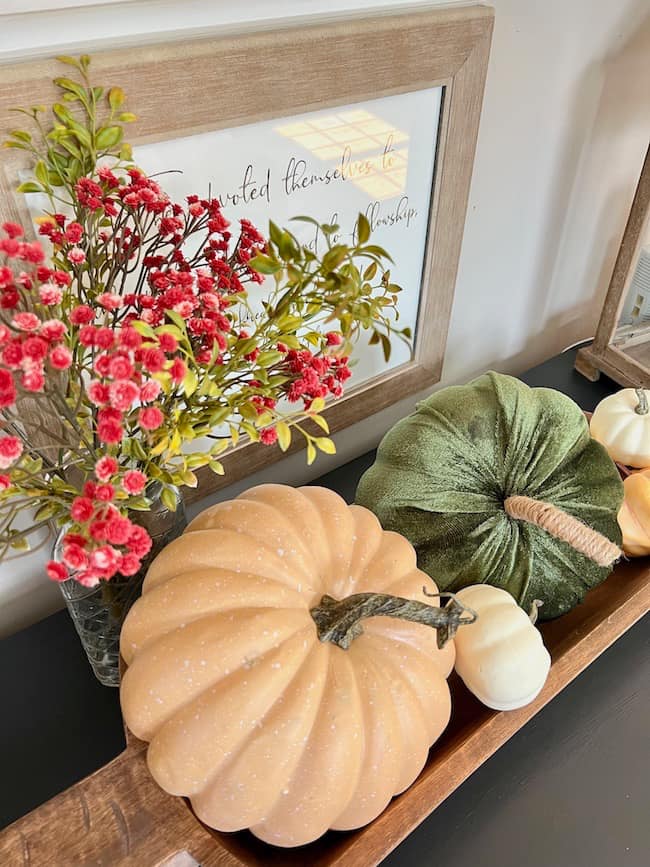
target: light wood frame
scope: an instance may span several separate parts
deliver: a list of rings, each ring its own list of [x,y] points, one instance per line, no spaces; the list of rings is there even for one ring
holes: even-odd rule
[[[475,5],[338,21],[220,38],[201,39],[99,53],[92,57],[95,79],[123,87],[139,120],[129,128],[129,141],[135,144],[154,142],[432,87],[444,87],[414,354],[412,360],[348,391],[345,396],[327,407],[324,413],[333,433],[440,379],[464,225],[493,25],[493,9]],[[0,137],[17,124],[10,107],[56,100],[52,80],[61,70],[54,60],[24,62],[0,67]],[[224,478],[202,470],[198,489],[187,492],[190,501],[253,472],[283,456],[280,451],[248,442],[226,453]],[[14,193],[22,151],[3,151],[0,179],[0,218],[26,220],[26,207]]]
[[[625,352],[625,347],[650,342],[650,330],[645,329],[643,334],[622,343],[615,338],[622,311],[638,261],[641,246],[650,226],[650,150],[649,146],[629,216],[593,342],[579,350],[575,364],[576,369],[592,381],[596,381],[603,372],[622,386],[650,388],[650,367]]]

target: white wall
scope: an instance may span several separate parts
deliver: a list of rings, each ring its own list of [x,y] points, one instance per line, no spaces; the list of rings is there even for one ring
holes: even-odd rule
[[[647,0],[495,0],[496,23],[443,383],[462,381],[491,366],[515,374],[593,333],[650,134],[650,7]],[[223,0],[140,0],[84,5],[83,0],[0,0],[0,61],[30,56],[179,37],[189,34],[266,26],[284,18],[310,19],[382,8],[422,5],[376,0],[250,0],[246,4]],[[46,614],[59,604],[58,592],[39,571],[45,551],[0,567],[0,632],[10,632]],[[337,435],[338,454],[306,468],[303,455],[294,455],[245,483],[265,480],[301,483],[374,446],[387,427],[412,408],[417,395]]]

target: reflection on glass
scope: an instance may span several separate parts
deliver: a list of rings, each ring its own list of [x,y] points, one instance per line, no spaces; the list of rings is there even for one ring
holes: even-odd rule
[[[408,147],[404,145],[409,139],[409,135],[366,109],[357,109],[276,126],[274,131],[296,143],[323,162],[329,163],[330,172],[338,172],[341,178],[351,180],[354,185],[376,199],[385,200],[402,194],[406,187],[408,160]]]
[[[637,259],[631,269],[631,277],[613,341],[614,345],[645,366],[650,368],[650,221],[646,226],[642,242]]]
[[[650,321],[650,245],[642,247],[619,322],[619,327],[628,326],[639,326]]]

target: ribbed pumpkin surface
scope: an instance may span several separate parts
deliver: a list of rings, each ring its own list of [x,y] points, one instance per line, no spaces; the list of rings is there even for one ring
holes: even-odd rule
[[[537,696],[546,681],[551,661],[538,630],[508,592],[485,584],[479,584],[460,590],[458,599],[478,613],[477,621],[469,627],[461,629],[457,635],[455,669],[471,692],[483,703],[494,709],[509,710],[525,706]]]
[[[624,482],[624,501],[619,512],[618,519],[623,533],[623,548],[626,554],[633,557],[646,556],[650,551],[650,470],[646,469],[629,475]]]
[[[142,598],[132,607],[122,631],[121,650],[128,667],[120,693],[126,724],[136,736],[149,742],[148,763],[155,780],[168,792],[189,797],[201,821],[224,832],[250,827],[260,839],[286,847],[313,841],[329,828],[354,829],[376,818],[392,797],[413,783],[450,716],[450,698],[446,680],[454,661],[453,641],[439,651],[434,628],[384,617],[369,618],[348,650],[319,640],[310,611],[326,593],[338,599],[359,592],[383,592],[436,604],[421,591],[436,592],[434,583],[417,568],[414,549],[402,536],[382,530],[375,516],[360,506],[348,506],[339,496],[324,488],[263,485],[205,511],[153,563],[146,578]]]

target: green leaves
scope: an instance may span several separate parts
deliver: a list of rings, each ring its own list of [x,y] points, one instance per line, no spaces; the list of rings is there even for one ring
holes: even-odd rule
[[[178,504],[177,500],[177,496],[173,488],[166,487],[162,490],[160,498],[163,505],[170,511],[175,512]]]
[[[303,324],[303,317],[286,313],[277,318],[276,323],[275,323],[280,330],[286,332],[293,332]]]
[[[251,422],[256,422],[258,418],[258,414],[256,406],[250,403],[244,403],[239,406],[239,412],[243,418]]]
[[[130,510],[141,511],[148,511],[150,508],[150,502],[146,498],[142,497],[133,497],[128,499],[128,507]]]
[[[68,108],[60,103],[55,103],[52,107],[52,111],[53,113],[63,126],[63,130],[59,129],[59,131],[64,131],[67,125],[75,120]]]
[[[356,230],[357,239],[359,244],[365,244],[369,239],[371,232],[370,224],[367,218],[364,214],[360,213],[357,219]]]
[[[373,280],[376,275],[378,269],[378,265],[376,261],[373,261],[363,272],[363,281],[369,281]]]
[[[73,94],[83,102],[86,98],[86,91],[83,86],[67,78],[60,77],[54,79],[54,84],[61,89]]]
[[[306,448],[307,452],[307,461],[308,465],[311,465],[317,457],[317,451],[321,451],[323,453],[332,455],[336,453],[336,448],[334,443],[329,437],[312,437],[304,432],[302,433],[306,436],[307,442]]]
[[[391,345],[390,340],[387,335],[381,333],[380,338],[384,359],[387,363],[389,361],[391,354]]]
[[[95,143],[97,148],[104,151],[109,150],[119,143],[123,136],[123,129],[119,126],[101,127],[96,136]]]
[[[10,136],[16,139],[26,143],[31,143],[32,139],[31,134],[25,131],[21,130],[14,130],[10,132]]]
[[[60,55],[56,57],[57,61],[64,64],[72,66],[76,68],[80,69],[81,67],[79,60],[70,56]]]
[[[78,59],[71,56],[64,55],[60,55],[55,58],[59,62],[74,67],[82,72],[86,72],[90,64],[90,55],[83,55]]]
[[[43,188],[40,185],[33,182],[25,182],[20,184],[17,188],[17,192],[22,193],[38,193],[43,192]]]
[[[147,323],[143,321],[139,320],[133,320],[129,325],[142,336],[154,339],[156,338],[156,333],[152,327]]]
[[[98,156],[110,156],[123,163],[132,161],[131,147],[123,141],[124,132],[123,124],[135,121],[137,117],[125,109],[125,95],[123,89],[115,86],[108,88],[91,84],[88,74],[91,57],[82,54],[79,58],[62,54],[58,60],[75,72],[67,76],[58,76],[53,81],[59,92],[59,98],[50,108],[53,123],[48,127],[46,116],[46,106],[36,104],[29,109],[14,109],[30,118],[35,123],[35,134],[24,130],[13,130],[2,146],[30,151],[35,156],[35,181],[39,181],[39,188],[20,185],[19,192],[46,192],[54,204],[52,188],[57,188],[57,198],[71,205],[74,201],[74,187],[80,177],[95,172]]]
[[[261,352],[256,361],[260,368],[266,368],[270,367],[283,359],[283,353],[276,350],[266,350],[268,351]]]
[[[125,94],[121,87],[112,87],[108,92],[107,97],[110,108],[114,111],[116,111],[125,103]]]
[[[313,422],[317,424],[325,433],[329,433],[329,426],[326,420],[323,416],[310,412],[309,413],[309,419]]]
[[[180,480],[182,484],[188,487],[193,488],[197,488],[198,480],[195,473],[188,469],[184,469],[179,475]]]
[[[218,409],[210,414],[209,418],[209,422],[212,427],[215,428],[227,420],[232,413],[232,410],[230,406],[225,406]]]
[[[347,245],[339,244],[332,247],[324,256],[322,262],[323,270],[331,271],[337,268],[349,255],[349,249]]]
[[[166,310],[166,317],[172,321],[177,327],[182,335],[185,337],[187,336],[186,323],[182,316],[173,310],[169,309],[170,310]]]
[[[236,351],[237,356],[242,356],[247,355],[253,352],[257,347],[257,341],[255,337],[250,337],[239,341],[237,344]]]
[[[36,164],[34,170],[34,174],[37,180],[45,187],[49,186],[48,170],[46,165],[43,160],[39,160]]]
[[[195,371],[189,368],[182,382],[184,394],[188,397],[192,397],[198,386],[198,377]]]
[[[278,421],[275,427],[278,435],[278,445],[283,452],[287,451],[291,443],[292,434],[291,433],[291,429],[287,423],[282,421]]]
[[[256,271],[261,274],[267,275],[271,275],[276,273],[282,269],[282,265],[267,255],[259,253],[249,261],[249,265]]]
[[[336,453],[336,448],[334,442],[330,438],[326,437],[319,437],[314,440],[316,446],[321,452],[332,455]]]
[[[37,509],[34,515],[34,520],[37,522],[43,520],[52,518],[62,511],[61,506],[56,502],[48,502]]]

